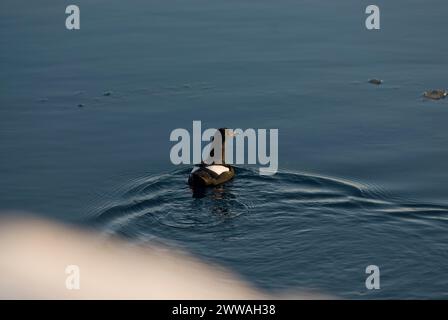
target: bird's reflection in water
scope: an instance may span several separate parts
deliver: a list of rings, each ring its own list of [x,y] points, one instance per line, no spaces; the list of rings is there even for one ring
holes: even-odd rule
[[[224,216],[229,215],[231,212],[230,208],[231,200],[235,198],[234,194],[230,192],[230,189],[224,185],[220,185],[212,188],[191,188],[193,198],[198,199],[207,198],[211,200],[211,212],[214,214]]]

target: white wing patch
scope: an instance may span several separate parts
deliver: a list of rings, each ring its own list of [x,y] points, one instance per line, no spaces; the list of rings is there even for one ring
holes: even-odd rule
[[[218,175],[221,175],[222,173],[230,171],[230,170],[228,167],[220,165],[209,165],[211,166],[207,166],[206,168],[212,171]],[[201,167],[196,166],[192,169],[191,173],[193,173],[201,168]]]
[[[207,170],[208,169],[214,172],[219,175],[223,174],[222,173],[230,171],[231,170],[227,167],[220,165],[209,165],[211,166],[207,166]]]

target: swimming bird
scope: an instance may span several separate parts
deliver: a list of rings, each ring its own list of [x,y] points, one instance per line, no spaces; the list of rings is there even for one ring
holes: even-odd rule
[[[379,85],[383,83],[383,80],[377,79],[370,79],[368,82],[372,84]]]
[[[439,100],[445,98],[448,94],[448,93],[446,90],[438,89],[435,90],[425,91],[423,94],[424,97],[435,100]]]
[[[225,153],[226,137],[232,137],[235,135],[231,131],[225,128],[219,128],[212,139],[212,149],[210,153],[211,157],[215,158],[215,153],[220,146],[221,150],[220,154],[217,154],[218,160],[208,159],[208,161],[195,165],[191,172],[187,183],[194,188],[201,188],[211,186],[216,186],[224,183],[232,179],[235,175],[235,171],[233,167],[225,163]],[[222,143],[218,143],[220,139]]]

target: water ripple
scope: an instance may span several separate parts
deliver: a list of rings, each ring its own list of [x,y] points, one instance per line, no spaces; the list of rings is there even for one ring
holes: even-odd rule
[[[219,226],[240,217],[256,213],[255,219],[262,214],[267,220],[276,215],[303,215],[319,213],[323,215],[338,215],[338,219],[370,219],[374,216],[379,219],[411,219],[415,222],[427,223],[427,220],[448,221],[448,207],[426,204],[421,204],[410,201],[402,201],[389,195],[383,190],[347,180],[296,172],[282,171],[273,176],[259,176],[256,170],[237,168],[237,178],[223,186],[208,190],[202,199],[193,199],[191,191],[186,183],[189,169],[180,169],[167,173],[135,179],[123,188],[122,196],[107,204],[97,207],[94,211],[94,221],[110,233],[117,233],[131,226],[140,226],[144,227],[157,225],[161,228],[200,229],[212,232]]]

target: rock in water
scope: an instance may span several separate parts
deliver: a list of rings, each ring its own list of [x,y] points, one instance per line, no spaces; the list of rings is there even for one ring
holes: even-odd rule
[[[427,98],[435,100],[439,100],[445,98],[448,94],[448,92],[445,90],[438,89],[434,90],[430,90],[423,93],[423,95],[426,99]]]

